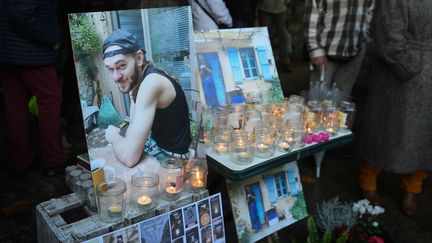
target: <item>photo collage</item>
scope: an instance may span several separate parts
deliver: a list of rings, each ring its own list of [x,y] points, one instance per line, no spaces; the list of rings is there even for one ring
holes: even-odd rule
[[[85,243],[175,243],[221,243],[225,242],[225,233],[221,199],[221,195],[219,193],[170,212],[164,214],[116,231],[84,242]]]

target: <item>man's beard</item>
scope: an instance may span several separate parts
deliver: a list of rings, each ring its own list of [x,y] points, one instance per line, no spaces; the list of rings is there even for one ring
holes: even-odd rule
[[[128,93],[139,83],[139,79],[140,75],[138,74],[140,74],[139,69],[137,65],[135,65],[134,73],[131,77],[131,83],[129,85],[128,90],[123,92],[124,93]]]

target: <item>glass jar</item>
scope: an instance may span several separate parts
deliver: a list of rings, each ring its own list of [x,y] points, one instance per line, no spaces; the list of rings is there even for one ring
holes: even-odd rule
[[[320,103],[317,101],[312,100],[308,102],[306,107],[305,107],[303,115],[304,127],[304,131],[306,135],[310,135],[319,131],[320,127],[321,119],[321,111],[322,111]]]
[[[74,165],[70,165],[72,166],[67,166],[65,169],[65,182],[68,187],[71,188],[71,172],[78,169],[78,166]]]
[[[249,110],[245,112],[245,127],[244,129],[247,133],[249,137],[249,138],[253,140],[253,132],[255,127],[259,126],[261,119],[261,113],[255,110]]]
[[[112,180],[107,182],[102,182],[97,185],[97,195],[98,213],[99,217],[102,222],[111,223],[119,221],[124,218],[125,206],[125,200],[126,184],[122,179],[116,178]]]
[[[77,169],[73,171],[70,174],[70,180],[71,190],[74,192],[76,192],[76,185],[75,187],[76,182],[80,181],[79,177],[82,175],[82,171],[79,169]]]
[[[145,171],[147,172],[137,172],[132,175],[131,182],[131,193],[130,197],[131,205],[138,211],[146,211],[152,209],[156,207],[158,203],[156,198],[158,194],[159,190],[159,177],[156,173]]]
[[[230,152],[229,147],[231,139],[232,129],[231,127],[226,126],[224,127],[218,128],[216,134],[213,139],[213,143],[212,148],[213,152],[217,153],[218,154],[225,155],[229,153]]]
[[[242,164],[248,164],[252,162],[253,160],[253,155],[254,157],[253,151],[254,151],[252,142],[249,138],[246,132],[245,132],[240,131],[234,134],[230,147],[231,151],[230,158],[233,163]]]
[[[87,194],[89,188],[92,188],[93,190],[93,184],[92,180],[86,180],[81,183],[81,193],[80,197],[84,199],[84,204],[87,205],[88,205],[88,201]]]
[[[211,107],[203,106],[202,111],[202,117],[201,126],[203,130],[203,132],[202,136],[204,141],[203,141],[207,147],[209,147],[213,144],[211,139],[213,135],[215,129],[217,125],[217,111],[216,109]]]
[[[175,200],[179,198],[183,189],[183,168],[180,160],[173,158],[168,158],[162,161],[161,165],[162,167],[160,179],[160,184],[161,190],[165,196],[165,199],[170,200]]]
[[[321,102],[322,110],[322,120],[323,128],[328,134],[332,136],[337,135],[337,134],[339,130],[339,126],[337,118],[337,110],[335,101],[331,100],[325,100]]]
[[[206,187],[208,168],[206,159],[202,158],[192,157],[194,158],[190,158],[183,163],[183,179],[185,184],[185,188],[190,191],[196,191],[202,189]]]
[[[262,158],[267,158],[272,157],[275,151],[275,138],[273,134],[271,134],[270,129],[267,127],[262,127],[258,128],[255,128],[255,136],[254,153],[255,157]]]
[[[91,179],[91,174],[86,172],[83,172],[79,177],[80,181],[85,181]]]
[[[86,202],[89,210],[93,211],[97,211],[97,207],[95,194],[93,186],[87,190],[87,194]]]
[[[240,129],[240,130],[244,128],[244,106],[242,105],[235,105],[230,107],[230,111],[228,115],[228,125],[232,127],[234,129]]]
[[[287,129],[282,132],[279,138],[277,143],[276,148],[279,152],[284,152],[282,153],[290,152],[293,148],[295,144],[295,139],[294,134],[291,130]]]
[[[355,115],[356,111],[356,106],[354,102],[344,101],[342,101],[338,110],[337,117],[338,115],[338,123],[340,128],[342,132],[347,132],[352,129],[354,122]]]

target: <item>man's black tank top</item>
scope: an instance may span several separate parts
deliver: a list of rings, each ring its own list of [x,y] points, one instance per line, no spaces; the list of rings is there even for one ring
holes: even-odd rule
[[[145,70],[144,77],[152,73],[156,73],[168,79],[175,88],[176,96],[172,103],[164,109],[156,109],[155,115],[151,131],[152,133],[152,137],[159,147],[170,152],[181,154],[187,153],[191,142],[191,137],[189,115],[188,107],[185,95],[179,83],[172,77],[168,75],[163,71],[155,67],[150,66]]]

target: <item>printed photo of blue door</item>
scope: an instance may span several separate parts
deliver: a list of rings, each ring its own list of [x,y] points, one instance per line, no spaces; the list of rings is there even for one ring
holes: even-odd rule
[[[251,219],[252,227],[256,232],[260,230],[262,225],[265,224],[265,215],[262,196],[259,182],[245,186],[246,193],[246,197],[249,210],[250,217]]]
[[[216,52],[211,52],[207,53],[197,53],[198,65],[200,74],[201,82],[203,88],[205,101],[207,106],[214,107],[227,106],[227,98],[225,85],[223,77],[220,66],[218,55]]]

